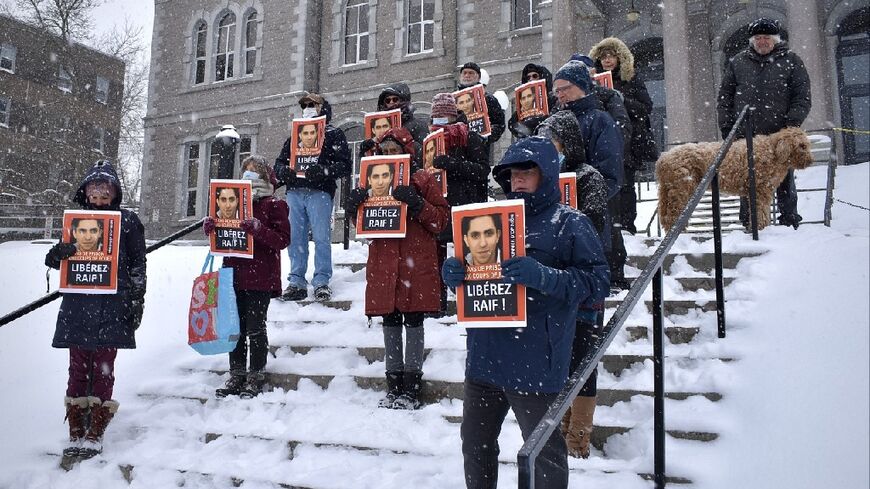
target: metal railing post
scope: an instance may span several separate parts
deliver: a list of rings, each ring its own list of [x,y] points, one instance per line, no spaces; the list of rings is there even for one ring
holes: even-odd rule
[[[343,228],[343,249],[349,249],[350,219],[354,216],[349,216],[347,210],[347,201],[350,190],[350,181],[353,177],[350,176],[342,178],[342,199],[341,206],[344,211]]]
[[[719,196],[718,171],[713,177],[711,181],[712,204],[713,214],[714,254],[715,264],[715,279],[717,311],[718,338],[725,338],[726,334],[724,300],[724,285],[723,268],[722,245],[721,217]]]
[[[656,489],[663,489],[665,485],[665,435],[664,412],[664,353],[663,338],[664,334],[663,291],[663,270],[659,266],[652,280],[653,289],[652,293],[653,307],[653,339],[654,383],[654,480]]]
[[[754,114],[754,108],[750,107],[749,111],[747,111],[744,123],[745,125],[745,135],[748,165],[749,179],[749,211],[753,240],[757,241],[759,239],[758,232],[757,197],[756,177],[755,170],[753,146],[754,128],[753,116]]]
[[[831,135],[831,140],[830,155],[828,165],[825,203],[824,216],[824,225],[830,228],[832,217],[833,193],[836,172],[836,168],[838,164],[837,145],[838,136],[832,132]]]

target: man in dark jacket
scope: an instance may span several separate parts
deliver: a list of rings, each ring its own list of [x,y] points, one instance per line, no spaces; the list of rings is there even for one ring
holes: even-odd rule
[[[513,409],[524,439],[528,438],[567,381],[577,308],[602,301],[608,292],[608,269],[599,241],[590,221],[576,210],[560,204],[558,181],[559,165],[556,150],[549,140],[541,137],[529,137],[512,144],[495,170],[496,179],[509,199],[525,200],[526,256],[507,259],[502,264],[503,282],[527,286],[527,327],[519,329],[468,329],[465,390],[461,431],[467,488],[494,488],[497,484],[498,460],[498,436],[508,409]],[[536,487],[567,488],[568,473],[566,444],[560,433],[553,433],[538,456],[536,464]],[[464,281],[465,267],[459,259],[449,258],[442,268],[442,277],[449,286],[458,286]]]
[[[557,99],[552,93],[553,86],[552,75],[550,71],[542,65],[538,65],[533,63],[529,63],[523,68],[521,76],[521,84],[523,84],[542,79],[545,79],[548,102],[548,108],[551,115],[557,108]],[[522,121],[518,120],[516,109],[511,116],[508,124],[508,128],[515,138],[520,139],[534,134],[536,127],[547,117],[530,117]]]
[[[487,152],[492,144],[499,140],[505,129],[505,122],[504,113],[497,99],[492,95],[487,93],[485,98],[487,106],[487,111],[490,123],[491,134],[484,139],[486,144]],[[481,69],[479,65],[472,62],[467,62],[460,68],[459,77],[458,89],[464,89],[481,83]]]
[[[415,116],[415,111],[414,107],[411,103],[411,93],[409,87],[404,83],[393,83],[383,90],[379,96],[378,100],[377,111],[383,111],[397,109],[401,109],[402,117],[402,127],[407,129],[411,134],[414,140],[418,145],[422,145],[423,141],[428,134],[428,126],[427,122]],[[415,152],[419,153],[419,147],[417,147]]]
[[[146,257],[143,225],[134,212],[120,208],[122,193],[120,182],[112,165],[105,159],[96,162],[83,179],[73,200],[85,210],[121,211],[121,231],[118,252],[117,292],[113,294],[63,294],[52,346],[56,348],[68,348],[70,357],[69,376],[65,402],[70,435],[70,446],[63,451],[65,456],[91,457],[102,451],[102,436],[120,404],[112,399],[114,380],[114,364],[118,349],[136,348],[135,333],[142,319],[146,286]],[[44,262],[48,267],[59,269],[62,261],[76,254],[76,245],[69,243],[59,243],[50,249]]]
[[[308,235],[310,230],[315,244],[314,275],[311,282],[314,288],[315,300],[326,301],[332,297],[329,284],[332,274],[331,245],[331,217],[336,186],[336,180],[348,176],[351,170],[351,154],[343,131],[330,125],[332,113],[329,103],[320,95],[309,93],[298,100],[304,117],[325,116],[327,124],[324,142],[317,163],[309,166],[305,173],[305,178],[297,178],[296,172],[289,168],[290,145],[291,139],[287,138],[274,166],[280,184],[287,187],[287,202],[290,208],[291,245],[287,248],[291,263],[288,286],[281,297],[289,301],[304,300],[307,296],[307,285],[306,274],[309,254]]]
[[[744,105],[748,104],[755,109],[746,115],[752,115],[756,134],[772,134],[786,127],[798,127],[804,122],[811,108],[810,78],[800,57],[789,49],[786,43],[780,38],[781,28],[778,22],[771,19],[761,18],[750,24],[748,48],[734,56],[726,65],[719,92],[717,105],[719,126],[723,138],[727,137]],[[797,229],[802,218],[797,212],[797,195],[793,170],[789,170],[785,178],[776,191],[780,215],[779,224],[790,225]],[[748,199],[741,199],[740,218],[747,226],[749,221]],[[744,137],[744,126],[738,128],[737,137]]]

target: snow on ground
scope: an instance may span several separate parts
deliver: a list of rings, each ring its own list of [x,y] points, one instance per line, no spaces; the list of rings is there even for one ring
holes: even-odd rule
[[[724,240],[725,251],[764,252],[763,256],[740,261],[734,283],[727,288],[728,338],[701,345],[667,345],[669,355],[690,357],[666,363],[668,388],[705,387],[723,392],[723,401],[667,402],[668,428],[718,432],[719,439],[708,444],[668,438],[668,472],[690,477],[699,488],[762,488],[869,487],[867,464],[870,439],[868,368],[870,212],[836,202],[833,226],[770,227],[756,244],[745,233],[730,233]],[[118,352],[115,395],[122,407],[107,433],[106,444],[119,461],[137,461],[133,487],[230,487],[230,479],[204,478],[194,472],[242,476],[247,488],[272,487],[275,481],[331,487],[384,487],[460,487],[462,470],[458,430],[443,418],[461,413],[461,401],[443,401],[415,413],[385,412],[372,407],[381,394],[356,387],[347,377],[337,377],[326,390],[304,380],[296,391],[268,393],[255,403],[232,401],[202,405],[193,399],[156,402],[141,394],[207,397],[223,378],[202,369],[223,367],[226,357],[202,358],[186,346],[186,318],[191,280],[199,271],[206,252],[199,246],[168,246],[149,255],[149,282],[145,318],[137,336],[138,349]],[[66,381],[67,351],[50,348],[58,301],[0,329],[0,488],[85,487],[127,487],[115,465],[92,463],[68,474],[60,470],[49,453],[59,453],[65,438],[62,399]],[[358,303],[359,321],[349,322],[342,313],[324,308],[277,304],[270,309],[272,342],[306,340],[323,348],[302,356],[282,349],[270,365],[278,371],[321,373],[340,368],[361,376],[380,376],[383,363],[368,364],[332,345],[379,346],[379,328],[367,328]],[[651,488],[630,472],[652,470],[651,400],[639,397],[596,411],[598,424],[645,427],[608,440],[607,455],[570,463],[586,472],[572,477],[571,487]],[[0,244],[1,314],[45,293],[43,257],[50,245],[15,242]],[[450,326],[427,320],[427,345],[441,348],[427,362],[427,377],[461,381],[463,338]],[[868,164],[838,168],[836,198],[870,208]],[[618,377],[601,371],[600,386],[651,387],[652,367],[650,362],[636,365]],[[289,462],[284,438],[407,450],[410,455],[368,454],[338,447],[300,446]],[[364,286],[364,272],[336,269],[335,299],[359,299]],[[503,461],[513,460],[521,441],[515,423],[509,418],[501,440]],[[824,193],[802,193],[800,211],[807,221],[821,219]],[[236,437],[254,437],[239,454],[240,441],[228,436],[203,446],[194,442],[206,433],[239,428],[238,419],[246,420]],[[814,167],[798,173],[798,187],[824,187],[825,167]],[[611,349],[624,353],[649,354],[648,342],[630,343],[620,334]],[[702,324],[701,335],[711,339],[715,325],[710,314],[673,319]],[[665,296],[706,300],[710,293],[686,293],[674,282],[666,281]],[[363,260],[365,249],[358,245],[336,252],[336,263]],[[690,255],[710,247],[687,239],[678,241],[675,251]],[[516,486],[516,469],[503,466],[500,487]],[[325,322],[289,328],[279,325],[287,318]],[[681,256],[673,269],[684,277],[695,273]],[[634,254],[649,254],[639,239],[629,239],[628,246]],[[637,227],[645,227],[650,215],[641,213]],[[637,310],[631,317],[646,321],[648,313]],[[703,361],[705,368],[696,372],[686,367]],[[712,357],[736,358],[726,365]],[[190,469],[183,475],[165,467]],[[58,274],[51,273],[53,290]]]

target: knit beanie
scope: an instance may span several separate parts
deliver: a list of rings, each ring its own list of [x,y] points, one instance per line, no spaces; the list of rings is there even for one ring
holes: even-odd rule
[[[587,55],[579,53],[575,53],[571,56],[570,61],[578,61],[583,63],[589,68],[595,68],[595,63],[593,59]]]
[[[749,27],[749,36],[762,35],[777,35],[781,33],[779,22],[773,19],[765,18],[759,18],[751,23]]]
[[[481,70],[480,66],[476,63],[472,62],[468,62],[461,66],[459,70],[460,72],[465,69],[470,69],[478,73],[478,75],[481,75]]]
[[[458,113],[454,96],[450,93],[439,93],[434,96],[432,102],[431,116],[434,118],[439,117],[457,117]]]
[[[554,81],[561,79],[565,80],[575,85],[581,89],[587,94],[591,93],[593,87],[593,83],[588,68],[583,62],[577,61],[569,61],[558,70],[554,77]]]

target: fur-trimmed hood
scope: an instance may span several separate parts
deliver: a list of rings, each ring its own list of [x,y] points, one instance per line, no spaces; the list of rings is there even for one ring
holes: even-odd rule
[[[608,37],[599,42],[590,50],[589,55],[596,63],[596,67],[600,72],[602,69],[600,59],[602,52],[609,50],[615,52],[619,61],[618,64],[619,72],[617,75],[624,81],[629,81],[633,79],[635,75],[634,59],[633,55],[627,45],[622,41],[615,37]]]

